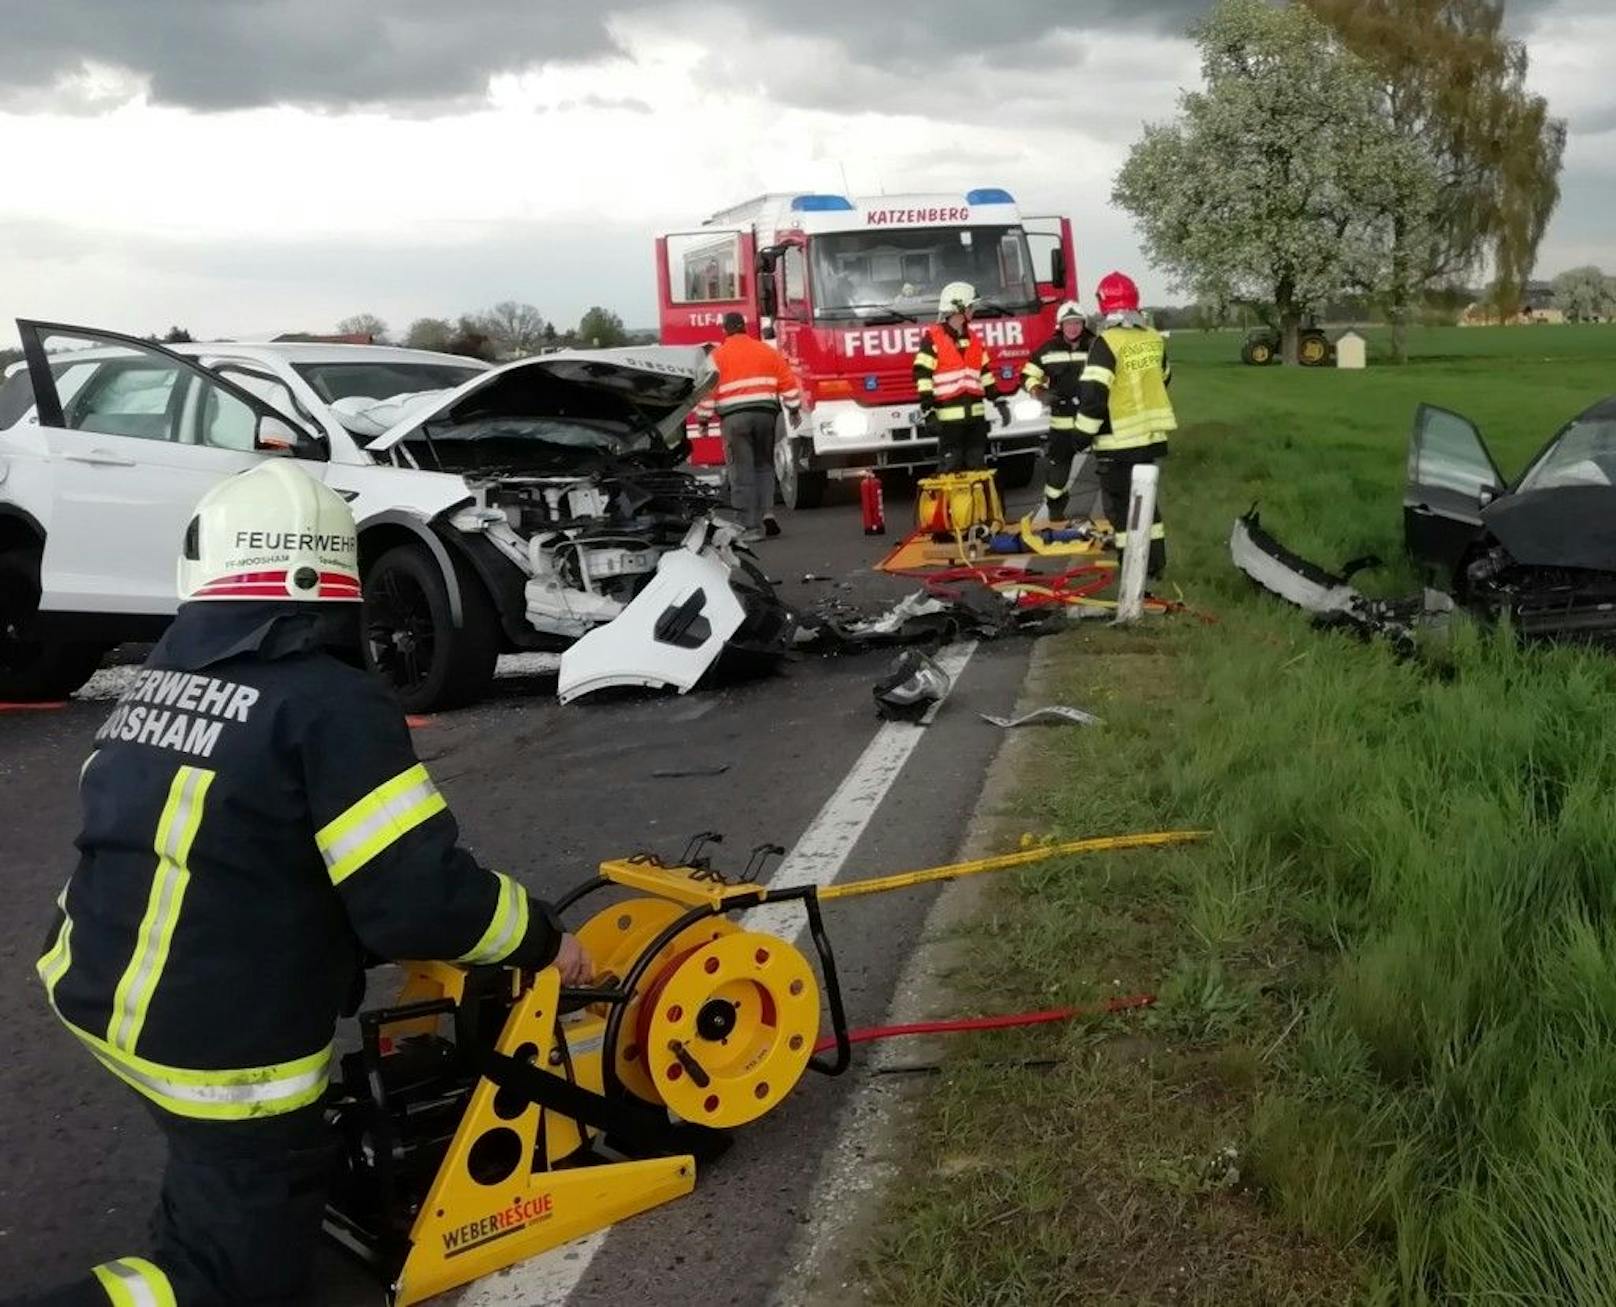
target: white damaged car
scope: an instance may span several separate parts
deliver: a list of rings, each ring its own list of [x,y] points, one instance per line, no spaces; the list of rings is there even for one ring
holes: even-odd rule
[[[684,418],[713,381],[701,351],[664,347],[554,353],[493,368],[476,360],[416,350],[316,343],[199,343],[168,347],[103,330],[24,320],[18,323],[25,357],[0,383],[0,699],[56,699],[83,684],[111,644],[155,637],[176,610],[174,566],[194,504],[210,486],[266,457],[294,457],[350,501],[358,523],[368,657],[411,712],[470,702],[485,692],[501,651],[563,648],[620,617],[643,591],[647,599],[611,639],[596,639],[567,696],[615,684],[689,686],[726,652],[778,656],[789,642],[791,619],[722,518],[711,491],[675,467],[684,453]],[[679,554],[655,586],[662,561]]]

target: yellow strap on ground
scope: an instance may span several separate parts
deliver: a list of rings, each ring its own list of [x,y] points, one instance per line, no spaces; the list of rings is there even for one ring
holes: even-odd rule
[[[1039,846],[1014,853],[967,862],[830,885],[818,891],[820,901],[852,897],[1021,867],[1058,858],[1096,852],[1171,846],[1201,841],[1212,834],[1206,830],[1179,830],[1093,838]]]

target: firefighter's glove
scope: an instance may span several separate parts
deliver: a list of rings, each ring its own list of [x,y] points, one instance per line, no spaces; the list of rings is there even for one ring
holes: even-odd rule
[[[1001,424],[1007,426],[1011,423],[1011,412],[1008,403],[1003,399],[995,399],[993,403]]]
[[[942,424],[935,411],[929,409],[923,414],[922,423],[922,429],[926,436],[935,439],[940,437]]]
[[[800,428],[802,420],[802,415],[800,410],[796,409],[789,409],[787,415],[789,424],[792,430],[796,430]]]

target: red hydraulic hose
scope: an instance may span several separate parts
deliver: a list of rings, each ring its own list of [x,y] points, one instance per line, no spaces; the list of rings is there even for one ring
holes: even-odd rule
[[[1031,1012],[972,1018],[961,1018],[859,1028],[849,1031],[849,1044],[860,1044],[904,1036],[1011,1028],[1068,1020],[1081,1016],[1107,1014],[1151,1006],[1157,1001],[1153,993],[1117,997],[1100,1004],[1049,1009]],[[812,1051],[819,1053],[836,1047],[837,1039],[829,1035],[818,1042]]]

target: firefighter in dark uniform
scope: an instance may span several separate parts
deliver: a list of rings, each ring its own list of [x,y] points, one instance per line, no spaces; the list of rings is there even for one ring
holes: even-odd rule
[[[962,281],[946,285],[940,295],[937,323],[927,327],[912,365],[925,433],[937,441],[939,472],[946,473],[985,469],[988,464],[988,424],[985,407],[992,402],[1002,423],[1011,421],[1008,405],[998,392],[991,354],[970,328],[971,314],[977,298],[974,287]]]
[[[182,547],[179,614],[100,731],[81,774],[80,860],[61,895],[38,970],[53,1009],[103,1069],[143,1096],[169,1143],[152,1253],[108,1260],[82,1282],[35,1302],[189,1307],[311,1303],[310,1274],[332,1151],[321,1113],[338,1013],[356,1006],[363,956],[559,968],[566,984],[587,979],[589,962],[549,908],[508,875],[483,868],[458,842],[458,825],[415,753],[400,708],[359,657],[359,580],[354,519],[342,498],[288,461],[273,460],[217,486],[200,501]]]
[[[1133,280],[1115,271],[1099,281],[1097,296],[1104,321],[1090,349],[1080,382],[1077,432],[1092,439],[1105,509],[1113,529],[1118,553],[1139,545],[1128,530],[1127,513],[1133,466],[1160,461],[1168,452],[1168,434],[1178,426],[1168,392],[1171,376],[1163,337],[1148,326],[1139,310],[1139,293]],[[1149,576],[1160,576],[1166,565],[1165,533],[1158,497],[1154,519],[1149,529]]]
[[[1077,301],[1066,301],[1057,309],[1055,334],[1031,354],[1022,371],[1022,385],[1030,393],[1049,402],[1049,432],[1046,456],[1045,506],[1050,520],[1065,519],[1069,484],[1074,456],[1088,449],[1093,439],[1077,433],[1079,381],[1091,346],[1095,338]]]

